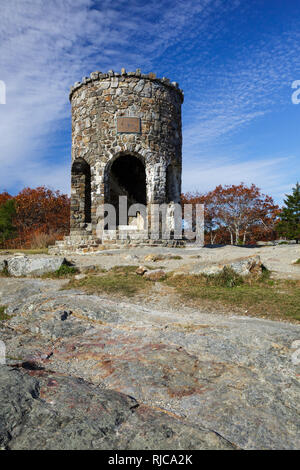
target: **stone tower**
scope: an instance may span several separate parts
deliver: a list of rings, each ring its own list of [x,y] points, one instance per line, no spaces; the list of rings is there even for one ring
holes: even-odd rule
[[[134,72],[127,73],[123,68],[120,74],[111,71],[107,73],[95,72],[70,88],[70,98],[72,109],[72,155],[71,198],[71,239],[94,240],[102,240],[106,237],[103,230],[99,235],[99,207],[105,203],[113,204],[117,211],[117,226],[121,225],[118,216],[118,206],[119,196],[127,196],[128,204],[144,204],[148,206],[154,203],[179,203],[181,191],[182,151],[181,106],[183,102],[183,93],[176,82],[171,82],[166,78],[158,78],[152,73],[145,75],[138,69]]]

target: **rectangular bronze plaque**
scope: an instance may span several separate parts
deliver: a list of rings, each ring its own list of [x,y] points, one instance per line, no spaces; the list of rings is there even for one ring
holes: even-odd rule
[[[121,117],[117,118],[117,132],[124,133],[140,133],[140,127],[141,129],[140,122],[140,118],[132,117]]]

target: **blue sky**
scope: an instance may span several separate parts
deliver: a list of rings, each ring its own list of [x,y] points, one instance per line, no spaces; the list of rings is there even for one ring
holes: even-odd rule
[[[16,193],[25,186],[35,187],[43,184],[69,193],[70,179],[70,109],[68,94],[70,85],[97,69],[102,71],[141,68],[144,73],[152,72],[178,82],[185,94],[183,109],[183,190],[209,190],[220,184],[255,183],[279,202],[300,178],[300,106],[292,103],[292,82],[300,79],[300,0],[294,0],[170,0],[128,1],[58,0],[0,0],[0,79],[7,84],[6,104],[0,106],[0,189]]]

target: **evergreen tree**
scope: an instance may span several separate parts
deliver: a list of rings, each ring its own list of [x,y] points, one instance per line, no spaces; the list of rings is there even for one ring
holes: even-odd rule
[[[286,199],[284,201],[284,206],[280,215],[280,221],[278,224],[276,229],[279,234],[285,236],[287,239],[294,240],[298,243],[300,238],[300,185],[298,182],[295,188],[293,188],[293,193],[290,195],[286,195]]]
[[[14,199],[9,199],[4,203],[0,205],[0,243],[4,243],[4,241],[10,238],[14,235],[15,230],[16,230],[13,224],[13,219],[16,213],[15,203]]]

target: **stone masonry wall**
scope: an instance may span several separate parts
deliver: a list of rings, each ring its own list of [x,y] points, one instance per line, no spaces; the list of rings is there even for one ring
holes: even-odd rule
[[[181,190],[182,143],[181,124],[181,105],[183,101],[183,93],[175,82],[170,83],[167,78],[158,79],[154,74],[142,75],[140,71],[126,73],[123,68],[121,74],[111,71],[107,73],[95,72],[74,85],[71,89],[70,98],[72,109],[72,181],[77,184],[72,184],[71,234],[96,233],[97,217],[97,207],[105,202],[108,190],[109,171],[112,164],[120,155],[129,154],[141,159],[145,167],[146,179],[147,204],[170,202],[178,202]],[[80,178],[78,162],[84,162],[89,166],[91,195],[91,224],[87,222],[84,212],[86,204],[79,202],[87,199],[86,189],[82,183],[86,178]],[[117,133],[117,117],[136,117],[141,119],[141,133]],[[171,169],[173,186],[166,182]]]

